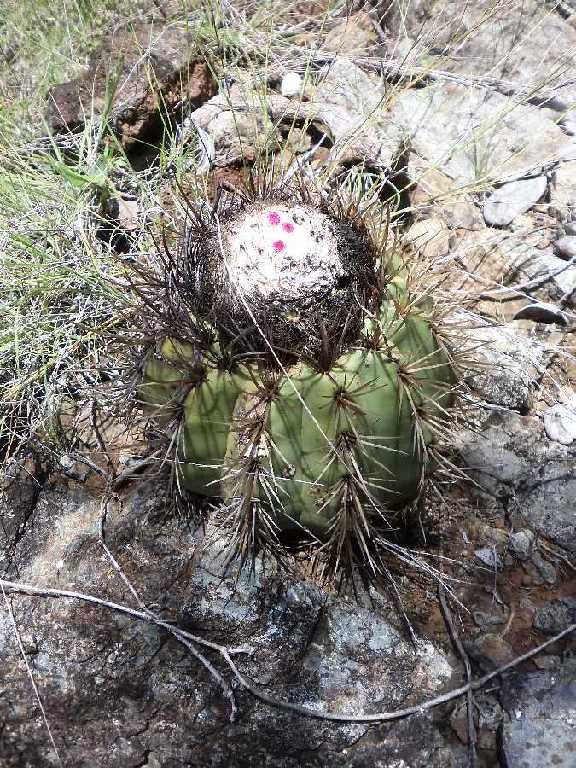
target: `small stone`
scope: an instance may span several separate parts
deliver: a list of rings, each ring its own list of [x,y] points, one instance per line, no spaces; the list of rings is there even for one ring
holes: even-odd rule
[[[544,196],[548,184],[545,176],[539,176],[533,178],[521,180],[505,184],[500,187],[492,193],[484,205],[483,213],[487,225],[501,227],[508,226],[516,217],[528,210]]]
[[[541,654],[534,657],[532,661],[537,668],[543,670],[549,670],[553,669],[557,667],[561,664],[561,657],[554,655],[547,655]]]
[[[535,538],[533,532],[528,529],[524,529],[511,534],[508,543],[508,548],[517,559],[523,561],[529,559],[533,548]]]
[[[281,95],[285,97],[290,97],[299,96],[302,91],[303,82],[300,74],[296,72],[288,72],[283,75],[281,85]]]
[[[409,243],[427,258],[433,260],[441,257],[445,255],[449,252],[450,244],[450,234],[448,228],[440,218],[428,218],[416,222],[409,228],[405,235],[405,241]]]
[[[539,553],[535,552],[532,556],[532,562],[536,568],[540,576],[542,581],[550,585],[556,584],[558,578],[557,569],[549,562],[542,557]]]
[[[576,598],[564,597],[549,602],[536,611],[533,618],[533,624],[534,628],[547,635],[555,635],[563,631],[576,622]]]
[[[571,445],[576,439],[576,402],[567,404],[558,403],[545,412],[543,418],[545,431],[550,439],[563,445]]]
[[[464,646],[470,657],[480,665],[483,669],[488,670],[495,669],[511,661],[514,656],[513,650],[507,641],[499,634],[486,633],[474,641],[464,641]]]
[[[473,617],[475,622],[478,627],[484,627],[498,625],[505,623],[503,617],[481,611],[473,611]]]
[[[576,726],[574,702],[576,691],[574,687],[575,669],[573,661],[557,664],[550,669],[542,669],[532,673],[522,672],[504,678],[499,700],[510,717],[504,719],[500,736],[500,765],[510,768],[574,768]]]
[[[489,547],[479,549],[475,550],[474,554],[477,560],[478,560],[484,565],[494,570],[501,570],[503,566],[502,560],[495,548]]]
[[[563,237],[562,237],[554,243],[554,250],[559,257],[568,260],[576,258],[576,235],[568,235]]]

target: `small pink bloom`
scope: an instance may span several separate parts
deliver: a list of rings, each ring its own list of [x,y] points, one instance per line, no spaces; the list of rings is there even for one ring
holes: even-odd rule
[[[285,243],[281,240],[277,240],[272,243],[272,245],[273,249],[277,252],[279,252],[283,251],[285,247]]]
[[[269,212],[267,217],[270,224],[274,226],[279,224],[280,222],[280,215],[276,212]]]
[[[282,224],[282,229],[288,233],[290,233],[294,231],[294,226],[291,222],[287,222]]]

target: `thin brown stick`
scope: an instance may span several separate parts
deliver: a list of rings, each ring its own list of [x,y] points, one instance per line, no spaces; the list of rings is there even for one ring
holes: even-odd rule
[[[38,706],[40,710],[49,739],[59,765],[64,766],[63,761],[57,746],[50,726],[45,708],[41,698],[39,690],[25,652],[20,633],[12,607],[3,584],[2,585],[2,594],[11,623],[13,627],[15,636],[21,657],[22,657]]]
[[[423,712],[467,694],[468,690],[479,690],[490,681],[535,656],[553,644],[576,631],[576,623],[572,624],[564,630],[540,645],[521,655],[499,668],[473,681],[433,698],[412,706],[390,712],[366,713],[359,715],[351,715],[315,710],[293,703],[277,699],[265,693],[251,683],[240,673],[230,655],[250,652],[244,647],[231,649],[192,634],[146,612],[94,596],[72,591],[42,587],[0,579],[0,587],[8,593],[23,594],[33,596],[72,599],[98,605],[131,616],[135,619],[152,623],[163,628],[172,634],[216,651],[222,656],[241,685],[261,701],[275,707],[308,717],[336,722],[352,723],[392,721]]]
[[[238,710],[233,690],[228,683],[212,664],[198,649],[191,640],[180,635],[172,626],[168,631],[196,657],[215,680],[221,688],[230,705],[230,721],[233,722],[237,718]],[[109,496],[103,502],[101,509],[99,532],[100,543],[106,555],[116,571],[131,593],[142,610],[155,624],[159,617],[148,607],[140,597],[136,589],[126,575],[118,562],[108,547],[105,540],[105,526],[107,517]]]
[[[446,598],[446,590],[439,584],[438,592],[439,600],[443,616],[448,629],[448,633],[454,648],[463,663],[465,671],[467,684],[470,685],[472,681],[472,671],[469,657],[462,643],[456,628],[451,611]],[[466,693],[467,715],[468,743],[468,758],[470,768],[476,768],[477,764],[477,754],[476,750],[477,736],[474,720],[474,693],[471,687]]]

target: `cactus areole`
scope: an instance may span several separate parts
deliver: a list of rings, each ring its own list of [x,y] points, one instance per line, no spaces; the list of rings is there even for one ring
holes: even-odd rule
[[[391,512],[404,508],[419,496],[428,469],[436,432],[452,402],[454,374],[449,355],[440,338],[433,299],[412,286],[408,262],[374,244],[379,240],[352,219],[317,209],[311,203],[262,199],[241,205],[226,217],[211,219],[201,232],[187,233],[184,274],[180,276],[180,292],[192,329],[188,334],[166,335],[146,361],[140,398],[154,408],[179,415],[176,464],[181,485],[198,495],[223,498],[243,547],[279,537],[282,531],[293,529],[321,542],[344,541],[348,532],[359,543],[373,529],[390,527]]]

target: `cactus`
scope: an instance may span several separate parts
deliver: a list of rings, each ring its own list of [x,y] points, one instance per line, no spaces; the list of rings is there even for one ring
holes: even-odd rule
[[[433,297],[414,282],[409,261],[378,245],[383,223],[373,229],[299,201],[255,200],[235,207],[229,215],[187,233],[183,258],[178,269],[178,298],[185,334],[167,337],[146,361],[140,399],[155,410],[178,416],[176,464],[181,485],[197,495],[225,499],[235,552],[243,556],[266,545],[277,546],[285,531],[303,535],[329,549],[335,568],[348,550],[365,563],[372,560],[370,541],[375,531],[392,528],[394,513],[417,500],[432,464],[430,451],[452,405],[456,376],[452,358],[446,346]]]

